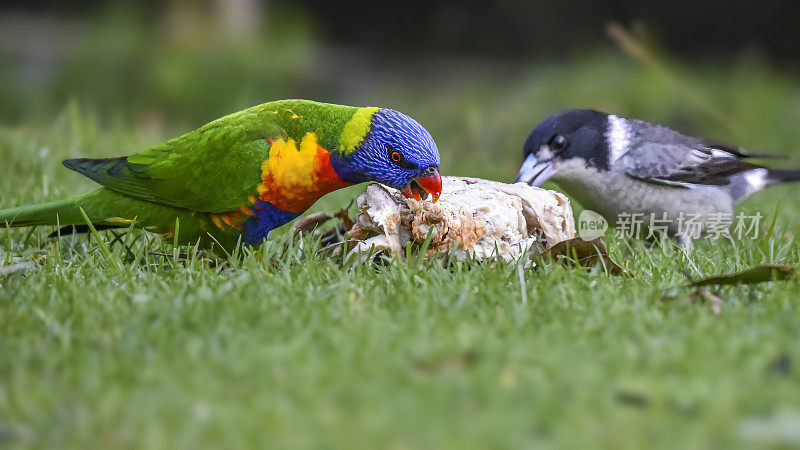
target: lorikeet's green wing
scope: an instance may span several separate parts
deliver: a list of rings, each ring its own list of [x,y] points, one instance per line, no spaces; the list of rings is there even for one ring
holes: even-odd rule
[[[237,209],[248,201],[248,196],[256,193],[258,185],[261,181],[261,165],[269,156],[270,141],[287,136],[283,129],[257,106],[217,120],[187,134],[128,157],[105,159],[74,159],[63,162],[66,166],[83,174],[112,190],[132,197],[197,211],[219,213]]]

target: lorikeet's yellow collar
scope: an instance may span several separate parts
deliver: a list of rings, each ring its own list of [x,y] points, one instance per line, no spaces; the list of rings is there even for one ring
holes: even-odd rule
[[[371,107],[359,108],[350,120],[345,126],[340,137],[340,145],[339,150],[342,154],[347,155],[351,153],[362,143],[370,129],[371,121],[373,114],[380,109],[372,106]]]

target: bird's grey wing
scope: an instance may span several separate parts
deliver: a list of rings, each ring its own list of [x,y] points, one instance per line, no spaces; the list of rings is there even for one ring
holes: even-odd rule
[[[715,151],[702,145],[694,146],[649,142],[643,142],[627,152],[615,162],[614,169],[624,171],[627,175],[640,180],[658,184],[686,187],[693,185],[709,185],[724,186],[730,182],[730,177],[736,174],[759,168],[760,166],[745,162],[733,155]]]
[[[743,158],[785,158],[785,156],[765,153],[755,153],[740,147],[710,139],[700,138],[684,135],[670,128],[647,122],[632,120],[632,122],[636,124],[633,142],[683,146],[692,149],[706,149],[710,151],[713,156]]]
[[[778,155],[766,153],[755,153],[740,147],[709,139],[702,139],[700,142],[705,146],[713,150],[726,153],[737,158],[767,158],[782,159],[787,157],[784,155]]]

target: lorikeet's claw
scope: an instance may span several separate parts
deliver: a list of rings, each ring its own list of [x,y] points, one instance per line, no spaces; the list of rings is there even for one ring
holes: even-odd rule
[[[430,167],[422,172],[418,178],[411,180],[407,186],[401,190],[402,195],[407,198],[413,198],[419,202],[422,198],[423,193],[426,198],[429,193],[434,204],[438,200],[441,194],[442,186],[442,180],[438,171],[435,167]]]

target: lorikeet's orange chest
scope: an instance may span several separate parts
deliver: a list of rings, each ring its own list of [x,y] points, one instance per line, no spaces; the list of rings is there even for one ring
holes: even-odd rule
[[[330,153],[319,145],[317,137],[314,133],[307,133],[298,144],[292,139],[286,140],[280,139],[271,141],[269,157],[262,165],[262,182],[258,186],[258,199],[271,204],[282,211],[299,214],[307,210],[314,202],[327,193],[351,185],[341,180],[330,163]]]

